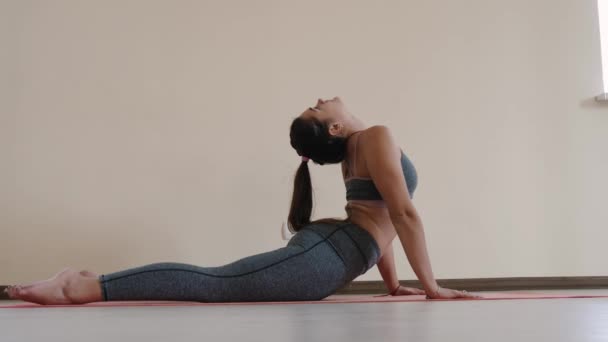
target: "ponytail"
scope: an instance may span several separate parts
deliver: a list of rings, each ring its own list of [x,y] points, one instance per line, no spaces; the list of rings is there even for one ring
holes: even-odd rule
[[[346,155],[346,142],[347,138],[334,136],[329,135],[329,125],[314,119],[303,119],[299,117],[292,122],[290,130],[290,144],[296,151],[298,155],[307,158],[314,159],[314,163],[319,165],[339,163],[343,161]],[[294,178],[294,188],[290,210],[288,218],[288,229],[293,233],[297,232],[304,227],[311,224],[321,223],[338,224],[346,222],[346,219],[331,218],[327,218],[311,221],[311,217],[313,205],[313,195],[310,172],[309,171],[308,161],[302,160]]]
[[[313,204],[312,201],[312,187],[310,174],[308,164],[306,161],[302,161],[296,173],[294,180],[294,188],[290,210],[288,218],[288,227],[291,232],[297,232],[304,226],[310,222]]]

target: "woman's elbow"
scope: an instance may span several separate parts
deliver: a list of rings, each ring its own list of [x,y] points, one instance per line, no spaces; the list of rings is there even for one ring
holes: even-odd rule
[[[421,220],[418,214],[415,210],[405,210],[394,213],[391,213],[390,217],[392,222],[396,226],[415,229],[420,227]]]

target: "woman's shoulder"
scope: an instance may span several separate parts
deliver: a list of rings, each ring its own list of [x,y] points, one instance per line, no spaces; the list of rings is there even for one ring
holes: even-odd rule
[[[401,154],[401,149],[396,143],[395,139],[391,130],[387,125],[375,125],[362,130],[360,138],[362,141],[361,143],[368,154],[385,153],[392,153],[395,151]]]
[[[364,136],[369,139],[372,138],[380,138],[384,137],[388,135],[392,135],[391,131],[389,127],[385,125],[375,125],[370,127],[369,127],[361,131],[361,136],[363,137]]]
[[[361,131],[361,135],[360,139],[364,139],[370,144],[387,142],[394,142],[394,138],[392,133],[389,127],[385,125],[375,125],[365,129]]]

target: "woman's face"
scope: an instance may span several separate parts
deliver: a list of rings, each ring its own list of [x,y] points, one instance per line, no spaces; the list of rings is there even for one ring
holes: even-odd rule
[[[315,107],[310,107],[300,115],[301,118],[306,119],[314,118],[322,122],[330,124],[337,122],[342,122],[346,119],[349,114],[346,109],[344,105],[339,97],[334,97],[333,99],[327,100],[318,99]]]

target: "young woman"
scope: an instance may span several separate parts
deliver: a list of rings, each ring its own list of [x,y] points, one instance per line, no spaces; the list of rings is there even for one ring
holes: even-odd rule
[[[377,264],[378,268],[390,295],[426,294],[428,299],[469,298],[478,297],[465,292],[440,287],[435,280],[427,252],[423,226],[411,199],[417,184],[417,175],[413,164],[395,143],[389,129],[384,126],[367,127],[347,110],[339,97],[329,100],[319,99],[315,107],[308,108],[292,122],[290,133],[291,145],[303,159],[296,173],[292,202],[288,219],[290,230],[297,232],[283,248],[243,258],[220,267],[202,267],[179,263],[156,263],[103,275],[67,268],[50,279],[23,286],[11,286],[5,290],[10,298],[43,304],[79,304],[98,301],[163,300],[212,302],[277,301],[321,300],[347,284]],[[312,191],[308,163],[309,159],[319,165],[340,163],[346,188],[346,219],[325,219],[310,221],[312,206]],[[395,270],[392,243],[395,236],[399,237],[408,259],[424,290],[400,286]]]

